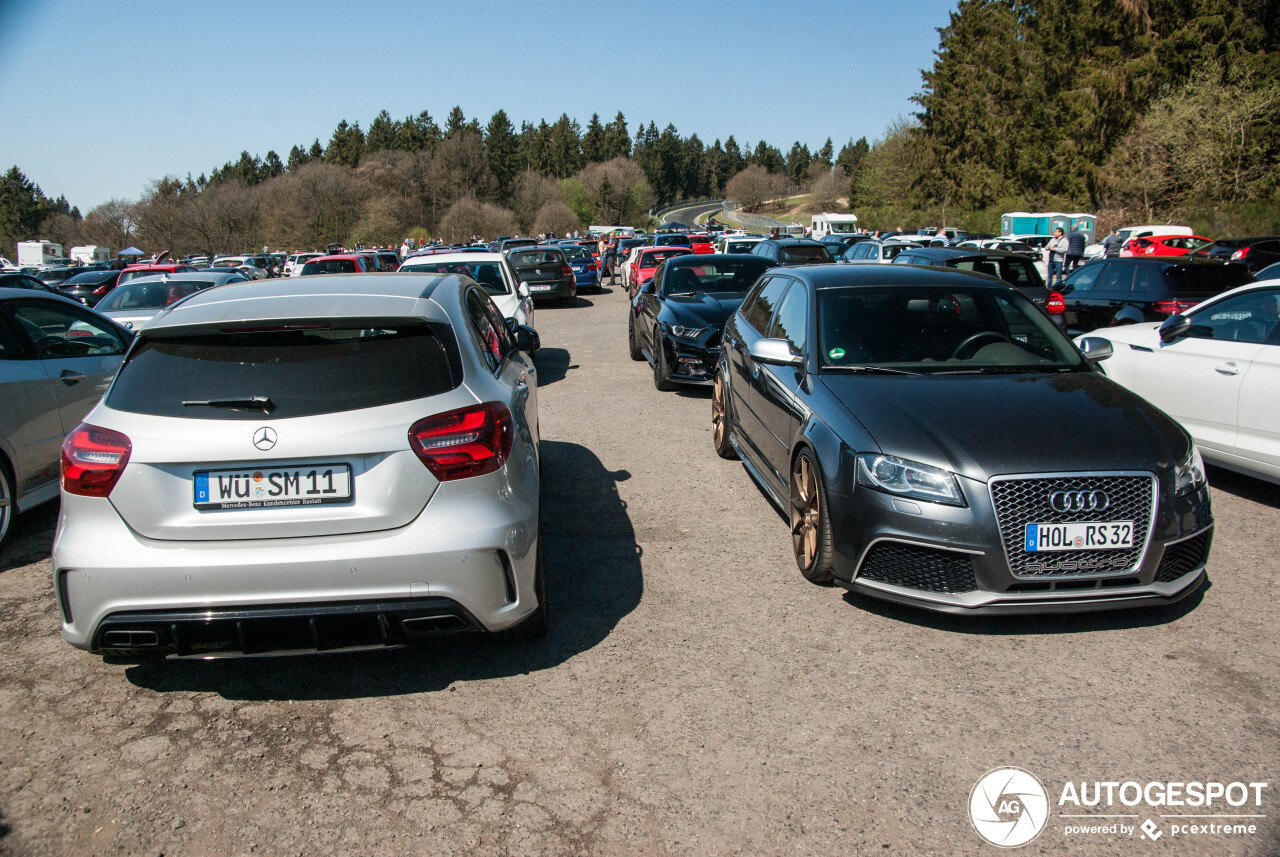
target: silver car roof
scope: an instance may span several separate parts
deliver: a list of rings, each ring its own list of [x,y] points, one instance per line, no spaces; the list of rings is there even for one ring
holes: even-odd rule
[[[159,313],[148,325],[147,333],[153,335],[165,329],[275,320],[341,318],[417,318],[449,322],[448,317],[438,305],[429,300],[433,291],[442,284],[458,290],[471,280],[454,275],[400,273],[335,274],[230,284],[197,292]]]
[[[225,271],[216,270],[214,271],[200,271],[173,273],[174,274],[164,273],[150,274],[144,277],[134,277],[127,281],[124,285],[144,284],[166,282],[207,282],[214,281],[216,285],[222,285],[231,280],[238,282],[244,282],[248,279],[240,272],[231,270]]]

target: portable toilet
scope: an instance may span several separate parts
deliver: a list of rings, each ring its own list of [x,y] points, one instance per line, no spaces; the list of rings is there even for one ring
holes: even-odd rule
[[[1092,244],[1097,242],[1096,235],[1096,216],[1084,213],[1077,213],[1070,215],[1072,228],[1080,232],[1086,236],[1087,244]]]

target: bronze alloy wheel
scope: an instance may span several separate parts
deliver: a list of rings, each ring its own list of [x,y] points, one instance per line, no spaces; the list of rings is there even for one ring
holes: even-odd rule
[[[808,450],[804,450],[796,457],[792,467],[790,486],[790,520],[794,555],[798,566],[805,578],[815,583],[826,583],[832,580],[831,565],[832,547],[829,521],[820,476]]]
[[[711,403],[711,411],[713,427],[713,445],[718,456],[725,459],[733,460],[738,458],[730,440],[730,432],[729,415],[727,405],[727,387],[724,382],[723,372],[717,371],[714,381]]]

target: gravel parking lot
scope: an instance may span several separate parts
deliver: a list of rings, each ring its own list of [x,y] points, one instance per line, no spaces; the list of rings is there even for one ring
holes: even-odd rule
[[[1211,469],[1218,526],[1207,587],[1173,609],[1069,617],[963,620],[898,608],[804,582],[791,559],[786,525],[740,467],[711,452],[708,391],[658,394],[646,365],[627,359],[624,290],[580,298],[576,308],[537,310],[544,350],[538,355],[551,635],[537,645],[507,646],[473,638],[452,638],[421,649],[317,657],[131,665],[105,662],[62,643],[49,577],[56,504],[20,517],[0,563],[0,853],[43,855],[584,854],[991,854],[967,818],[970,789],[989,768],[1013,764],[1034,773],[1049,789],[1051,818],[1027,854],[1278,854],[1280,843],[1275,776],[1280,749],[1278,612],[1280,488]],[[1268,781],[1261,809],[1222,809],[1264,815],[1252,836],[1066,835],[1056,799],[1065,782]]]

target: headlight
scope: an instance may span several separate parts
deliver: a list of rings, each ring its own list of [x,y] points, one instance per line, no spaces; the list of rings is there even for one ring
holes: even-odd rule
[[[689,339],[696,339],[704,332],[706,328],[700,327],[689,327],[673,325],[668,325],[668,329],[672,335],[678,338]]]
[[[859,484],[899,496],[956,506],[965,505],[954,474],[938,468],[889,455],[864,453],[857,456],[857,480]]]
[[[1205,485],[1207,481],[1202,457],[1197,447],[1193,442],[1190,453],[1186,459],[1175,467],[1175,496],[1181,496],[1191,492]]]

